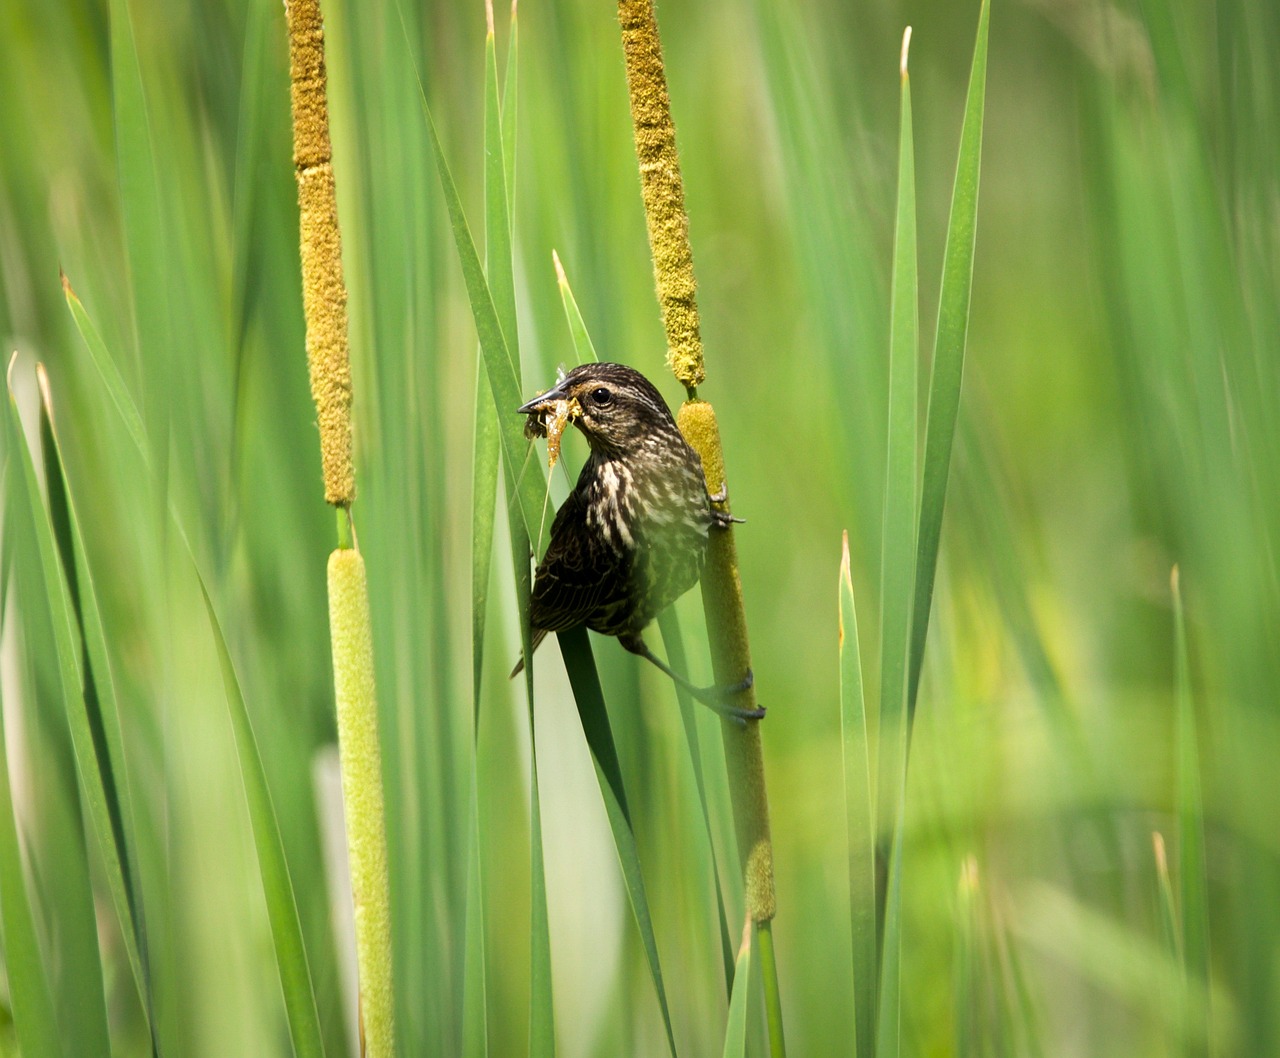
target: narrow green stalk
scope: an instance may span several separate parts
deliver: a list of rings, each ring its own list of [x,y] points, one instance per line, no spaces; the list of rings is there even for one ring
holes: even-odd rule
[[[783,1029],[781,1000],[778,982],[778,975],[772,935],[772,921],[758,922],[756,932],[763,975],[764,992],[771,1058],[780,1058],[786,1054],[786,1050]]]
[[[911,648],[907,689],[907,720],[909,728],[916,705],[937,566],[942,522],[959,405],[969,319],[984,115],[990,1],[983,0],[974,48],[946,240],[927,411],[911,636]]]
[[[868,730],[856,610],[852,583],[848,533],[843,533],[838,612],[839,622],[840,684],[842,766],[845,801],[850,923],[851,927],[854,1030],[854,1054],[859,1058],[870,1058],[874,1055],[876,1003],[878,985],[876,916],[877,900],[875,823],[872,787],[873,763]]]
[[[1178,567],[1174,566],[1171,579],[1175,624],[1177,727],[1177,778],[1176,801],[1178,826],[1179,930],[1182,964],[1189,1014],[1193,1022],[1205,1026],[1204,1036],[1190,1036],[1184,1052],[1191,1058],[1207,1056],[1211,1011],[1208,1003],[1210,976],[1207,880],[1203,807],[1195,703],[1192,693],[1187,629]],[[1199,1009],[1189,1009],[1192,1002],[1201,1004]]]
[[[908,26],[903,35],[900,65],[900,142],[891,308],[888,427],[881,585],[881,656],[880,743],[878,759],[877,836],[889,830],[899,816],[898,795],[905,786],[909,732],[907,692],[915,569],[917,506],[916,384],[918,353],[918,302],[915,171],[911,98],[908,58],[911,30]]]
[[[748,999],[753,985],[752,924],[749,916],[745,921],[737,956],[733,963],[731,995],[724,1044],[722,1051],[723,1058],[742,1058],[746,1054],[748,1013]]]

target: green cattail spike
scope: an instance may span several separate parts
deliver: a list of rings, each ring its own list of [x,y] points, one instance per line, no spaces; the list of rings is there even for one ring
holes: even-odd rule
[[[391,975],[390,909],[383,789],[366,572],[362,557],[357,550],[340,548],[331,554],[328,565],[329,605],[342,788],[354,906],[359,988],[360,1054],[366,1058],[394,1058],[394,1008]]]
[[[298,190],[303,295],[310,383],[318,421],[326,502],[341,507],[351,506],[355,493],[350,412],[352,396],[348,340],[347,295],[343,273],[326,95],[327,87],[322,19],[318,0],[287,0],[286,9],[290,47],[290,68],[295,167]]]
[[[657,24],[652,0],[618,0],[636,150],[657,290],[668,340],[668,366],[692,397],[705,376],[693,264],[683,190]]]

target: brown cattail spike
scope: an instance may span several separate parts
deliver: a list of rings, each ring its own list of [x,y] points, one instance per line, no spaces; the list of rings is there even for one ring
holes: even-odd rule
[[[291,94],[294,137],[294,160],[298,189],[303,294],[310,382],[319,425],[326,502],[348,508],[355,496],[352,456],[351,391],[346,303],[327,107],[323,28],[318,0],[288,0],[286,7],[290,47]]]
[[[691,392],[705,379],[696,295],[696,283],[672,118],[657,25],[652,0],[618,0],[635,142],[655,276],[668,342],[668,364],[678,380]]]

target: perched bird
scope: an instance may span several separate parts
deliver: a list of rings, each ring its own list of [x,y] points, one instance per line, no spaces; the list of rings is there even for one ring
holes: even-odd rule
[[[641,373],[618,363],[588,363],[571,370],[552,388],[517,409],[531,418],[525,435],[548,434],[548,419],[554,417],[551,442],[554,446],[566,417],[586,436],[591,452],[574,488],[554,518],[548,548],[535,574],[530,611],[534,647],[550,632],[581,626],[617,638],[624,648],[647,659],[715,710],[737,718],[760,718],[765,711],[732,707],[724,699],[751,685],[751,674],[735,687],[696,688],[652,653],[642,638],[642,630],[659,613],[699,581],[711,531],[726,528],[733,518],[715,507],[726,495],[709,496],[699,456],[682,436],[660,392]],[[513,678],[523,667],[523,658],[512,673]]]

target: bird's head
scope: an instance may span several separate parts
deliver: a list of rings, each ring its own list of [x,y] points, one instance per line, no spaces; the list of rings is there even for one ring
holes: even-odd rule
[[[592,449],[614,453],[625,453],[636,449],[646,438],[676,428],[670,411],[659,391],[640,373],[622,364],[602,362],[581,365],[568,372],[553,388],[521,406],[517,412],[530,416],[532,422],[541,424],[543,415],[553,410],[558,401],[570,401],[570,419],[585,435]]]

